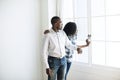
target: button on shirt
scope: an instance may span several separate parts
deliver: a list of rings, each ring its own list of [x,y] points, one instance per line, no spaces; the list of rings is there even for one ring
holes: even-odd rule
[[[72,44],[69,40],[67,36],[63,30],[59,30],[58,32],[55,32],[52,28],[49,33],[45,34],[44,38],[43,49],[43,55],[45,56],[43,56],[46,68],[49,68],[48,61],[47,62],[48,56],[50,56],[60,58],[64,57],[66,55],[65,50],[65,46],[70,49],[75,50],[77,49],[77,46]]]

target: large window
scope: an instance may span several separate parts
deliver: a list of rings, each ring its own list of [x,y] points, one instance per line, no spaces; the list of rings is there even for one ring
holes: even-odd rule
[[[87,1],[88,0],[64,0],[63,16],[63,23],[65,24],[70,21],[76,22],[78,30],[78,32],[77,36],[78,34],[77,39],[77,44],[85,44],[85,39],[87,38],[88,30],[88,19],[87,15],[88,17],[87,12],[87,3],[86,5]],[[79,62],[88,63],[88,48],[84,48],[83,50],[83,54],[79,54],[78,56],[78,54],[74,54],[74,60]]]
[[[120,49],[119,51],[120,45],[120,39],[119,35],[120,33],[119,29],[120,23],[120,4],[119,6],[120,0],[62,0],[64,1],[63,10],[63,22],[64,24],[70,21],[72,21],[76,22],[78,29],[78,35],[77,44],[85,44],[85,39],[87,38],[87,34],[90,33],[91,33],[92,37],[91,40],[92,40],[91,44],[88,48],[84,48],[83,51],[84,52],[80,55],[76,54],[74,56],[74,61],[91,64],[103,65],[112,67],[116,67],[120,68],[120,62],[119,64],[120,58]]]

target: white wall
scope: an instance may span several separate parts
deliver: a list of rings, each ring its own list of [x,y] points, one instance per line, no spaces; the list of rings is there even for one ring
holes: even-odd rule
[[[50,22],[52,17],[55,16],[56,16],[56,0],[41,0],[41,23],[42,29],[40,30],[44,30],[49,28],[50,26],[51,28],[51,22]]]
[[[39,49],[40,45],[39,43],[40,37],[39,33],[40,27],[40,6],[40,1],[38,0],[0,0],[0,80],[40,80],[41,76],[40,78],[40,66],[39,55],[40,53]]]
[[[49,29],[51,26],[51,22],[50,21],[52,17],[56,15],[56,7],[55,9],[56,4],[56,0],[40,0],[41,2],[41,6],[40,4],[41,8],[41,22],[40,27],[41,25],[40,30],[40,37],[41,35],[40,42],[40,51],[42,51],[42,42],[43,34],[44,30]],[[47,76],[45,72],[46,69],[45,68],[43,62],[42,64],[42,58],[40,58],[41,61],[40,61],[42,65],[41,64],[42,70],[41,68],[42,72],[41,70],[42,76],[42,80],[47,80]],[[42,54],[42,53],[41,52],[41,54]]]

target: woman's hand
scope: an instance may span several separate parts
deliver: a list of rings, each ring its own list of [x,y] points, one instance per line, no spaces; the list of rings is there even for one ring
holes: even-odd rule
[[[87,38],[86,41],[86,46],[89,46],[90,42]]]

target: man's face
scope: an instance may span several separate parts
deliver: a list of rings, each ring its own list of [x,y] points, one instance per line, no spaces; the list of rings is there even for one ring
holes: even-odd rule
[[[59,20],[55,23],[57,30],[61,30],[62,28],[62,22],[63,21]]]

